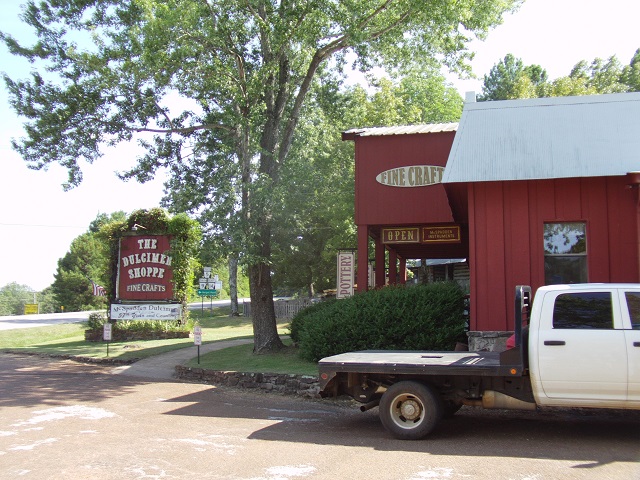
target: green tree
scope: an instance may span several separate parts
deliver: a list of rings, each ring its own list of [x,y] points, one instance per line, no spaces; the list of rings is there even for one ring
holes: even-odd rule
[[[36,298],[39,305],[39,313],[54,313],[60,310],[59,308],[52,290],[51,286],[47,287],[36,295]]]
[[[524,66],[523,61],[509,54],[500,62],[492,67],[489,75],[485,75],[482,94],[479,100],[498,100],[560,96],[570,96],[619,93],[630,91],[640,91],[640,49],[638,49],[628,66],[623,67],[615,55],[605,60],[596,57],[591,63],[582,60],[575,64],[569,75],[548,81],[546,72],[539,65]]]
[[[72,242],[69,250],[64,257],[58,260],[57,270],[54,276],[54,281],[51,287],[58,306],[63,307],[65,311],[81,311],[102,309],[106,307],[106,297],[93,295],[92,281],[108,289],[109,284],[106,275],[108,270],[109,254],[108,245],[97,237],[95,233],[87,232],[75,238]]]
[[[63,306],[65,311],[81,311],[105,308],[107,304],[107,296],[94,296],[92,281],[105,288],[108,293],[111,289],[109,269],[111,250],[108,242],[100,233],[102,228],[109,225],[121,223],[126,219],[126,212],[119,211],[111,214],[99,213],[89,226],[87,231],[74,239],[71,244],[68,252],[58,262],[57,270],[51,288],[51,292],[58,312]]]
[[[640,49],[637,49],[634,55],[629,64],[623,68],[623,83],[625,83],[629,89],[629,91],[640,91]]]
[[[518,6],[521,0],[471,0],[463,2],[439,0],[306,1],[246,0],[46,0],[37,4],[29,2],[22,18],[35,29],[39,41],[29,48],[7,35],[1,35],[13,54],[45,63],[46,73],[35,70],[31,79],[16,81],[4,76],[15,111],[26,118],[26,137],[14,142],[14,147],[34,169],[58,162],[69,170],[69,188],[82,180],[81,161],[92,162],[102,155],[101,145],[138,140],[147,152],[128,176],[145,182],[157,169],[199,154],[209,145],[226,145],[240,170],[240,215],[244,229],[242,241],[250,279],[255,353],[281,348],[275,321],[270,266],[274,192],[287,161],[302,108],[316,77],[332,65],[342,68],[347,51],[356,52],[356,65],[363,70],[379,65],[389,68],[436,58],[461,71],[470,54],[464,47],[474,35],[483,37],[489,28],[501,22],[503,13]]]
[[[34,302],[34,292],[32,288],[26,285],[21,285],[15,282],[11,282],[0,289],[0,315],[20,315],[24,314],[24,308],[25,304],[30,304]]]
[[[507,54],[500,62],[492,67],[488,75],[485,75],[481,94],[479,98],[480,101],[513,99],[518,98],[530,98],[538,96],[536,90],[547,82],[547,74],[545,70],[538,65],[525,66],[521,59],[516,58],[513,54]]]

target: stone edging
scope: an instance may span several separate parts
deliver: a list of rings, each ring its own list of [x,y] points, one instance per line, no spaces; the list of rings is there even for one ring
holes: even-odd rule
[[[17,350],[9,350],[3,350],[3,353],[15,355],[35,356],[43,358],[50,358],[74,361],[80,363],[111,365],[116,366],[130,365],[140,360],[140,358],[132,358],[124,360],[112,358],[100,358],[79,356],[70,354],[58,354],[50,353],[32,352]]]
[[[301,396],[311,398],[319,398],[319,385],[317,377],[305,375],[262,373],[249,373],[230,371],[220,371],[176,365],[175,370],[175,377],[183,380],[229,386],[238,388],[255,389],[266,392]]]

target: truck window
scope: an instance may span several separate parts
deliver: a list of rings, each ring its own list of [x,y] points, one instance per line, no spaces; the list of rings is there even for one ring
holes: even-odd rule
[[[633,329],[640,329],[640,292],[625,292],[625,296],[631,322]]]
[[[613,329],[613,316],[611,292],[586,292],[584,293],[571,293],[558,295],[555,302],[553,316],[553,329]]]

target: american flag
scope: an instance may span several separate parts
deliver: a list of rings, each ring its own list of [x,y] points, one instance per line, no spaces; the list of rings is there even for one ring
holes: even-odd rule
[[[93,291],[93,295],[96,296],[106,296],[106,292],[105,288],[99,285],[92,281]]]

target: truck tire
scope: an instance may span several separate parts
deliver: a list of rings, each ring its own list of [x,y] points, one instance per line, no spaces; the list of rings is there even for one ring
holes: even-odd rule
[[[428,386],[414,381],[403,381],[390,386],[382,396],[379,407],[379,413],[382,424],[395,438],[406,440],[415,440],[423,438],[431,432],[443,415],[443,405],[438,393]]]

